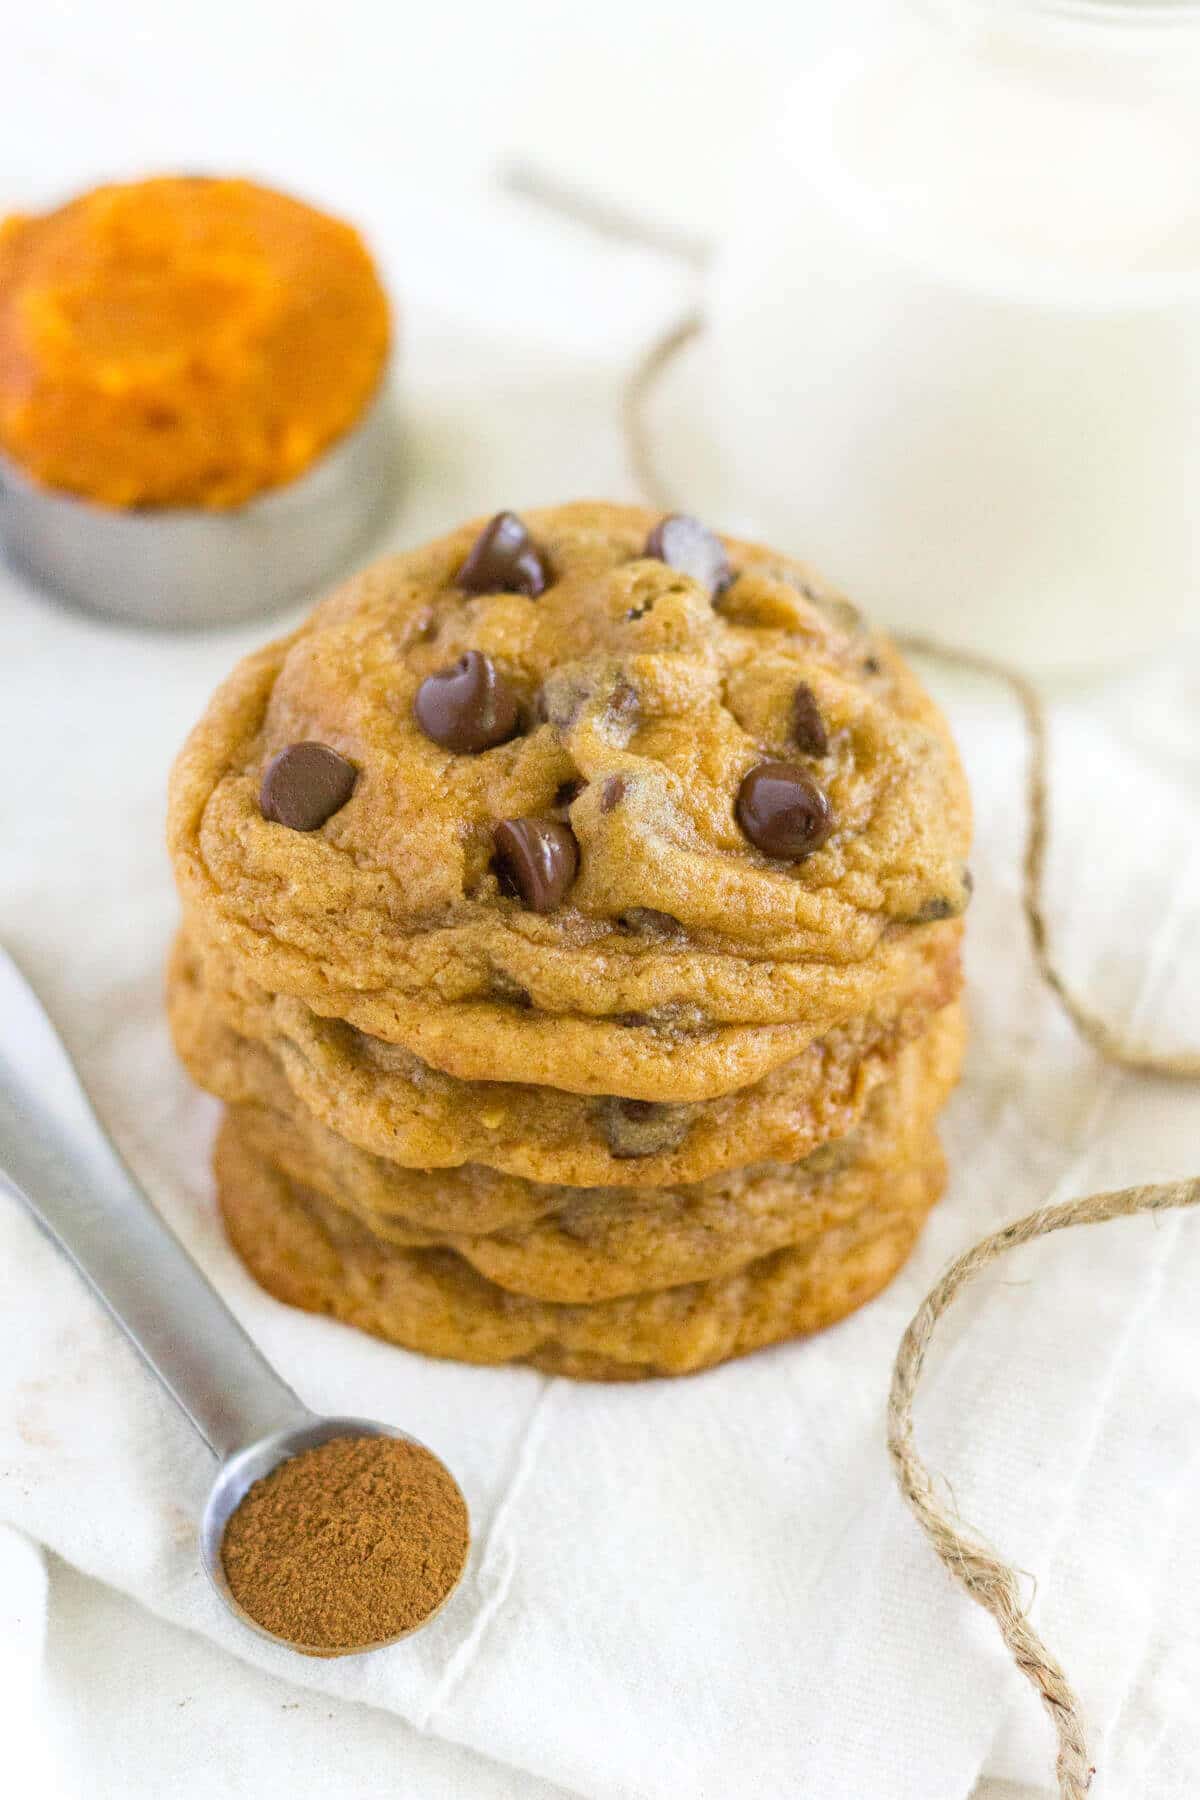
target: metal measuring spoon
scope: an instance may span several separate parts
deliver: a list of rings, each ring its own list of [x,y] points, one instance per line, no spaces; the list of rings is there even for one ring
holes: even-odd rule
[[[226,1581],[220,1552],[225,1526],[252,1484],[290,1457],[337,1437],[387,1436],[425,1445],[391,1426],[354,1417],[324,1417],[311,1412],[272,1369],[145,1196],[97,1119],[64,1046],[40,1003],[8,955],[0,947],[0,1188],[21,1201],[77,1267],[221,1463],[200,1521],[200,1551],[210,1581],[231,1612],[258,1634],[308,1654],[329,1655],[329,1648],[300,1644],[264,1629],[238,1605]],[[379,1648],[396,1638],[347,1647],[353,1651]]]
[[[227,511],[182,506],[123,510],[36,485],[11,461],[0,456],[0,541],[15,563],[50,591],[91,611],[137,623],[177,627],[230,623],[268,610],[313,589],[345,568],[395,496],[397,465],[395,408],[386,388],[361,421],[293,481]]]

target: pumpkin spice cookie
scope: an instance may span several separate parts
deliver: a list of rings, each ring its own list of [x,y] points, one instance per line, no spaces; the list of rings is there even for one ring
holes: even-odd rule
[[[917,1153],[876,1182],[855,1215],[813,1231],[803,1241],[763,1256],[732,1275],[589,1304],[563,1304],[516,1295],[479,1275],[463,1257],[447,1249],[403,1249],[374,1237],[346,1211],[288,1179],[244,1144],[233,1113],[221,1129],[215,1159],[221,1208],[232,1242],[256,1279],[281,1301],[342,1320],[405,1348],[475,1363],[523,1362],[551,1373],[607,1380],[690,1373],[775,1342],[825,1328],[875,1295],[901,1267],[944,1184],[944,1163],[935,1135],[929,1132]]]
[[[729,1274],[775,1249],[796,1243],[856,1215],[878,1195],[880,1183],[926,1146],[934,1118],[958,1077],[964,1034],[960,1008],[952,1007],[899,1056],[892,1076],[875,1088],[857,1126],[796,1162],[759,1164],[723,1173],[700,1183],[638,1188],[570,1187],[530,1183],[471,1165],[452,1172],[413,1171],[363,1156],[313,1158],[310,1137],[292,1116],[251,1105],[234,1109],[234,1129],[245,1147],[298,1183],[343,1208],[383,1242],[405,1248],[451,1248],[482,1275],[511,1292],[553,1301],[588,1303]],[[484,1223],[503,1207],[503,1225]]]
[[[526,1084],[458,1081],[424,1065],[410,1052],[313,1014],[295,999],[273,997],[237,976],[225,957],[200,954],[186,936],[175,947],[168,979],[169,1016],[178,1052],[198,1083],[233,1105],[256,1104],[289,1116],[312,1147],[312,1159],[337,1168],[358,1188],[365,1180],[356,1151],[416,1169],[449,1169],[468,1162],[536,1182],[638,1187],[699,1180],[719,1171],[758,1162],[796,1160],[851,1128],[875,1085],[889,1076],[900,1053],[957,994],[960,982],[957,937],[942,939],[931,932],[924,937],[920,986],[881,1003],[878,1014],[842,1025],[757,1083],[698,1106],[630,1100],[618,1094],[585,1097]],[[453,1185],[445,1181],[433,1187],[433,1211],[453,1205]],[[489,1204],[500,1206],[505,1184],[491,1183]]]
[[[294,635],[247,659],[218,692],[175,766],[169,841],[190,924],[266,988],[405,1048],[457,1078],[531,1082],[582,1093],[608,1092],[616,1068],[626,1096],[697,1101],[757,1080],[837,1024],[865,1013],[897,983],[897,960],[911,940],[964,910],[969,810],[963,776],[944,722],[895,651],[798,563],[636,508],[583,503],[465,527],[432,545],[380,563],[326,601]]]
[[[878,1291],[902,1263],[945,1181],[934,1123],[962,1062],[961,943],[970,819],[964,778],[945,723],[894,648],[803,566],[680,517],[587,503],[474,523],[425,548],[383,561],[327,599],[298,631],[245,660],[215,696],[172,771],[169,841],[185,917],[167,980],[172,1033],[185,1064],[229,1108],[214,1160],[231,1240],[258,1280],[277,1296],[426,1353],[601,1379],[688,1372],[833,1322]]]

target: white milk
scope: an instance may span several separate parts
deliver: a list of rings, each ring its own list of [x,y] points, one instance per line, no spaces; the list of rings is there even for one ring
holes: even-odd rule
[[[1111,0],[1057,7],[1024,0],[945,0],[939,5],[897,7],[870,40],[831,56],[802,83],[746,180],[743,205],[719,258],[710,293],[710,400],[739,504],[764,535],[811,558],[884,620],[1054,671],[1113,665],[1156,648],[1193,617],[1200,577],[1200,5]]]

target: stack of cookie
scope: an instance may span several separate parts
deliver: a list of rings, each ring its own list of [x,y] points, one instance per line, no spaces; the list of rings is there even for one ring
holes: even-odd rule
[[[185,914],[168,984],[174,1039],[194,1078],[228,1104],[215,1156],[221,1205],[232,1242],[258,1280],[279,1297],[431,1354],[599,1379],[685,1372],[830,1323],[877,1292],[903,1262],[945,1180],[934,1120],[961,1063],[960,918],[968,897],[969,799],[947,727],[893,647],[806,569],[765,549],[718,538],[694,520],[585,503],[474,525],[369,570],[326,601],[296,633],[247,659],[218,692],[175,766],[170,841]]]

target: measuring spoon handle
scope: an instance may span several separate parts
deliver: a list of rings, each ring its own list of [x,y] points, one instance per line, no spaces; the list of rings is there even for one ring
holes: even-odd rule
[[[309,1411],[273,1370],[150,1203],[98,1121],[65,1048],[48,1016],[9,956],[0,947],[0,1186],[21,1200],[79,1270],[204,1439],[221,1459],[270,1432],[303,1422]]]

